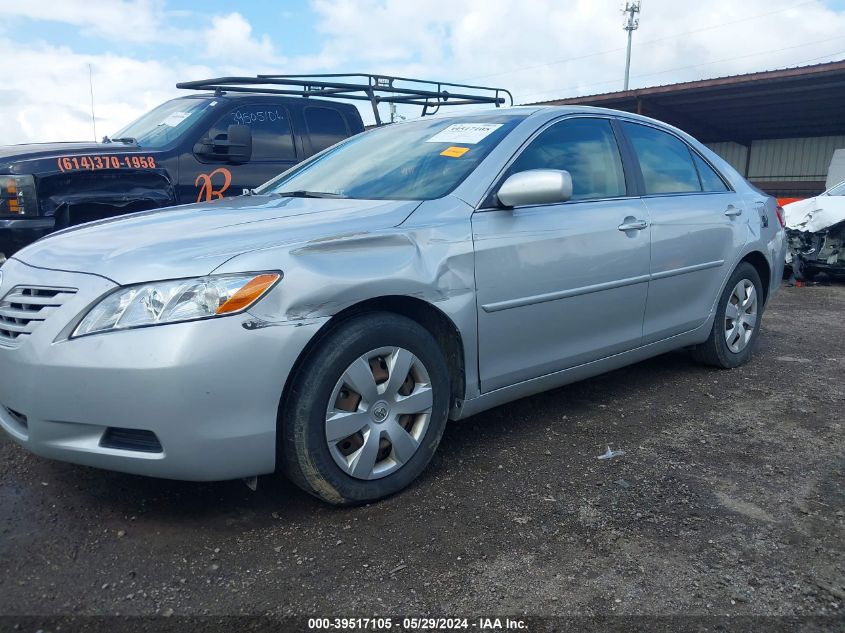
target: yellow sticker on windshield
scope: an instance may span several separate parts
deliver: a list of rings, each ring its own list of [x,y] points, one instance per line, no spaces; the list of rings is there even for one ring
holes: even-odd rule
[[[469,151],[469,147],[463,147],[451,146],[444,150],[439,154],[442,156],[453,157],[457,158],[462,156]]]

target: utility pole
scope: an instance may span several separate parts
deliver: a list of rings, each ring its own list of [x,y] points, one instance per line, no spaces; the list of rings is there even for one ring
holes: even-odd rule
[[[627,48],[625,72],[624,85],[624,90],[627,91],[629,87],[629,81],[632,41],[632,32],[637,29],[639,24],[639,15],[641,8],[641,0],[633,0],[631,1],[626,1],[622,10],[624,17],[623,29],[627,32]]]

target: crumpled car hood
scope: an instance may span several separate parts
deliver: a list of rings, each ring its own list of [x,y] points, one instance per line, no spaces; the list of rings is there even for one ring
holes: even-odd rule
[[[416,201],[396,201],[295,198],[272,196],[243,196],[209,203],[162,209],[85,224],[52,234],[16,253],[14,257],[30,265],[50,269],[96,274],[110,279],[121,285],[164,279],[207,275],[234,256],[254,250],[353,232],[364,232],[393,227],[402,223],[420,203]],[[266,269],[273,269],[273,262],[267,261]]]
[[[813,233],[821,231],[845,220],[845,196],[820,196],[784,205],[785,221],[787,228],[795,230]]]

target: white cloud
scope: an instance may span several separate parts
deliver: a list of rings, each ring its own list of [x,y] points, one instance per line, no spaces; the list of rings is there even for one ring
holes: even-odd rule
[[[273,26],[278,39],[257,34],[243,13],[186,17],[169,9],[163,0],[65,0],[60,2],[0,0],[0,12],[6,16],[63,22],[100,37],[148,42],[168,36],[170,58],[110,54],[88,55],[65,46],[16,39],[16,29],[0,27],[0,56],[17,79],[0,89],[0,144],[31,141],[92,139],[88,85],[88,63],[93,66],[98,135],[110,134],[158,103],[179,94],[175,82],[229,74],[254,75],[261,72],[374,72],[502,86],[513,90],[517,103],[617,90],[622,88],[625,38],[617,0],[430,0],[422,3],[403,0],[311,0],[317,20],[312,53],[294,58],[284,56],[284,19]],[[632,87],[755,71],[805,63],[844,50],[845,12],[826,9],[822,0],[745,0],[713,0],[709,4],[646,0],[639,29],[634,36]],[[373,119],[366,103],[360,108],[367,121]]]
[[[213,16],[211,20],[211,26],[203,32],[206,55],[210,57],[249,62],[259,65],[280,61],[270,37],[265,34],[259,38],[253,36],[251,23],[237,11],[227,15]]]
[[[161,37],[166,30],[167,14],[162,0],[60,0],[56,1],[34,0],[22,2],[18,0],[0,0],[0,14],[9,17],[20,17],[36,20],[60,22],[80,27],[85,33],[115,40],[138,42],[152,41]]]
[[[223,16],[212,16],[205,26],[185,35],[180,45],[192,53],[176,59],[150,59],[112,54],[82,54],[67,47],[38,42],[21,42],[10,39],[11,32],[0,32],[0,57],[15,69],[15,76],[27,80],[13,82],[0,89],[0,120],[14,123],[0,127],[0,145],[37,141],[92,140],[94,136],[91,118],[88,66],[92,67],[97,137],[112,134],[145,112],[166,100],[186,93],[175,88],[177,82],[229,74],[252,75],[261,72],[276,71],[285,64],[268,37],[254,38],[249,22],[237,12]],[[113,15],[96,15],[92,11],[87,18],[70,16],[63,9],[54,16],[59,21],[76,20],[87,28],[110,29],[115,24]],[[160,3],[134,3],[149,8],[164,11]],[[32,18],[40,15],[39,10],[32,10]],[[123,20],[133,18],[130,10]],[[208,63],[191,63],[192,58]]]
[[[113,55],[82,55],[64,47],[56,47],[44,44],[27,48],[5,39],[0,39],[0,58],[14,61],[17,76],[27,80],[10,84],[0,97],[0,120],[6,121],[0,137],[0,145],[31,141],[74,140],[88,140],[93,138],[88,77],[88,64],[92,65],[98,136],[113,133],[148,109],[177,94],[175,83],[186,78],[210,76],[210,68],[186,64],[174,64],[153,60],[142,60]]]
[[[365,66],[367,70],[499,85],[513,90],[518,102],[617,90],[623,88],[625,36],[618,2],[585,0],[563,3],[556,0],[479,0],[416,2],[397,0],[314,0],[311,5],[320,17],[319,30],[327,36],[320,60],[335,69]],[[709,3],[690,3],[671,0],[649,0],[644,3],[639,30],[635,32],[631,87],[635,87],[795,65],[836,52],[845,58],[845,42],[835,39],[845,31],[845,11],[828,10],[821,0],[801,1],[781,0],[774,5],[768,0],[714,0]]]

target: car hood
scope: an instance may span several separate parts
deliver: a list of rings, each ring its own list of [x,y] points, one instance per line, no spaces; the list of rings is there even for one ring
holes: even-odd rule
[[[835,196],[823,195],[784,205],[784,220],[787,228],[802,231],[816,233],[845,220],[845,196]]]
[[[19,251],[14,257],[32,266],[50,269],[97,274],[123,285],[147,281],[207,275],[234,256],[254,250],[340,235],[389,228],[402,223],[420,203],[416,201],[393,201],[295,198],[272,196],[244,196],[212,202],[151,211],[90,223],[55,233]]]
[[[0,146],[0,168],[7,167],[17,162],[37,159],[54,158],[67,155],[104,154],[135,152],[140,151],[140,147],[118,143],[108,144],[85,142],[54,142],[50,143],[37,143]]]

